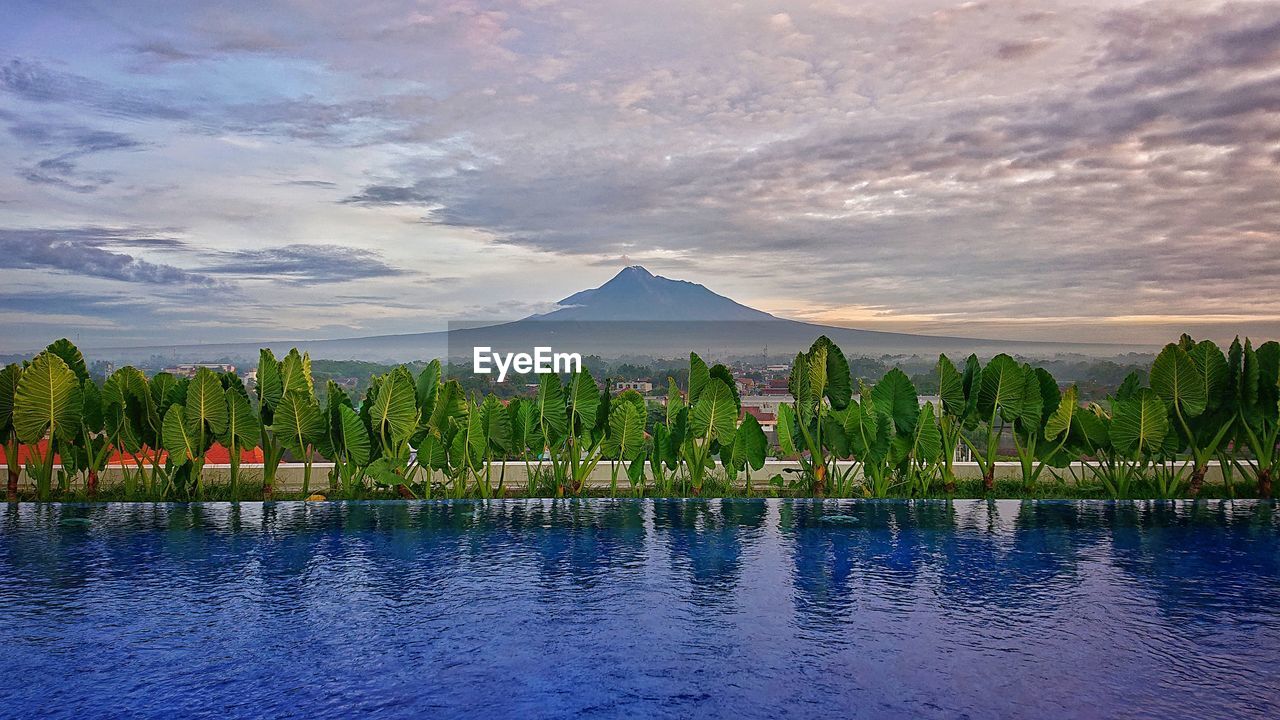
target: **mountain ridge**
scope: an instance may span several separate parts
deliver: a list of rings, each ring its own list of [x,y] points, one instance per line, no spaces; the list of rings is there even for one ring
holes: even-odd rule
[[[185,361],[200,361],[223,357],[256,359],[259,346],[283,352],[295,346],[317,358],[403,362],[441,357],[468,358],[473,347],[488,346],[497,351],[528,351],[539,345],[607,357],[674,357],[694,350],[727,356],[757,354],[763,345],[778,353],[793,354],[808,347],[819,335],[827,335],[851,356],[954,354],[1010,352],[1027,355],[1072,352],[1085,354],[1116,353],[1148,348],[1132,345],[1022,341],[911,334],[821,325],[783,318],[746,306],[696,283],[656,276],[640,265],[626,267],[604,284],[566,296],[553,311],[507,322],[443,331],[368,336],[325,340],[228,343],[92,349],[94,356],[115,360],[145,359],[159,353]]]
[[[698,283],[655,275],[639,264],[624,268],[602,286],[577,292],[561,300],[556,310],[525,319],[569,321],[616,321],[669,319],[699,321],[746,321],[777,320],[776,316],[739,303]]]

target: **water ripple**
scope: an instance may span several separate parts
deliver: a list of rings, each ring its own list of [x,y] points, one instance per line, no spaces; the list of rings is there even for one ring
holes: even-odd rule
[[[14,716],[247,717],[600,717],[1008,717],[1047,714],[1058,717],[1276,717],[1280,710],[1280,518],[1269,503],[751,501],[538,501],[11,506],[0,513],[0,656],[8,682],[0,684],[0,713]]]

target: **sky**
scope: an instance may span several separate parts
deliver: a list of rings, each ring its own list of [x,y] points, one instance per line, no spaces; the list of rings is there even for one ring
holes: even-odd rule
[[[994,338],[1163,343],[1185,330],[1213,337],[1280,336],[1280,3],[1011,0],[1003,2],[618,0],[189,2],[6,0],[0,52],[0,351],[24,351],[65,335],[89,347],[330,338],[439,330],[449,321],[522,318],[637,263],[668,277],[690,280],[776,315],[849,327]]]

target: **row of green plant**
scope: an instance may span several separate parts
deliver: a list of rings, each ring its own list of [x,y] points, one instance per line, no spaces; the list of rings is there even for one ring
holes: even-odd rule
[[[939,406],[920,404],[909,377],[893,369],[872,386],[860,383],[855,394],[841,349],[823,337],[794,360],[789,387],[795,403],[783,406],[777,422],[782,452],[799,455],[803,468],[796,482],[818,494],[852,495],[860,489],[871,495],[927,495],[935,482],[954,489],[957,448],[965,446],[982,471],[984,488],[994,490],[996,464],[1006,443],[1012,445],[1024,489],[1033,487],[1047,470],[1057,478],[1075,462],[1112,497],[1130,497],[1139,484],[1156,497],[1195,496],[1201,491],[1210,462],[1218,460],[1228,484],[1237,472],[1254,479],[1259,497],[1270,497],[1277,464],[1277,434],[1280,430],[1280,345],[1270,341],[1255,349],[1249,340],[1233,342],[1226,354],[1208,339],[1197,342],[1184,334],[1179,342],[1165,346],[1151,365],[1148,385],[1134,372],[1104,402],[1081,404],[1076,385],[1063,390],[1049,372],[1000,353],[984,365],[972,354],[958,367],[943,354],[936,365]]]
[[[650,423],[644,399],[634,391],[604,392],[589,372],[540,375],[537,393],[503,402],[493,395],[467,397],[457,380],[442,378],[440,362],[429,363],[416,377],[403,365],[374,378],[358,403],[331,381],[318,397],[308,356],[293,350],[280,359],[263,349],[252,393],[236,375],[202,368],[190,379],[120,367],[100,384],[90,377],[80,350],[64,338],[29,361],[0,370],[0,431],[9,465],[8,498],[17,499],[20,443],[30,446],[25,469],[42,500],[81,484],[94,496],[100,475],[115,455],[128,499],[205,498],[203,465],[215,441],[230,450],[230,495],[238,498],[241,450],[261,448],[264,463],[260,479],[262,496],[272,498],[278,467],[287,455],[303,465],[303,495],[325,486],[351,496],[380,486],[406,497],[490,497],[504,493],[508,464],[523,463],[533,492],[558,496],[585,494],[589,476],[604,463],[610,471],[610,494],[699,495],[710,478],[729,487],[743,481],[748,495],[768,451],[767,437],[754,417],[743,413],[732,373],[691,354],[686,388],[669,379],[664,416]],[[793,401],[779,407],[777,442],[783,455],[799,459],[799,471],[766,480],[789,494],[856,496],[925,496],[956,490],[956,454],[964,447],[982,469],[984,491],[994,492],[996,463],[1011,446],[1027,491],[1048,474],[1098,484],[1114,497],[1130,497],[1138,487],[1159,498],[1199,494],[1210,462],[1217,459],[1229,481],[1237,474],[1254,480],[1259,496],[1269,497],[1280,454],[1280,345],[1233,342],[1226,354],[1212,342],[1183,337],[1156,356],[1147,383],[1135,372],[1105,402],[1081,404],[1075,385],[1062,389],[1048,372],[1001,353],[984,365],[972,355],[959,366],[940,355],[936,367],[939,402],[921,404],[910,377],[893,369],[871,385],[853,380],[843,351],[824,336],[794,359],[789,385]],[[311,477],[316,458],[333,462],[326,479]]]

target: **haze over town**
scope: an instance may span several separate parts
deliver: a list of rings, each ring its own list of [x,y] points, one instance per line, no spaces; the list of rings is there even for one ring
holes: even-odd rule
[[[440,330],[451,320],[524,318],[635,263],[668,277],[690,280],[778,317],[877,330],[1016,339],[1162,343],[1185,331],[1218,337],[1280,335],[1280,299],[1275,292],[1280,208],[1280,4],[1032,0],[992,2],[514,2],[204,3],[189,2],[61,3],[9,0],[0,29],[0,192],[0,351],[28,350],[63,335],[97,346],[335,338]]]

